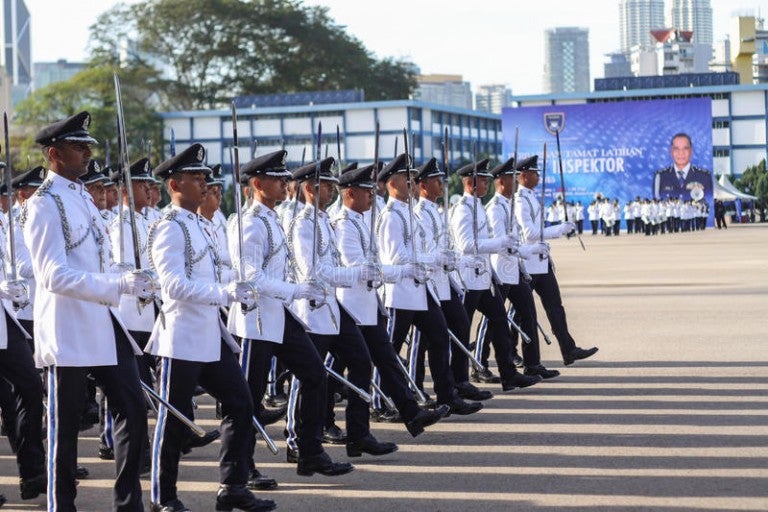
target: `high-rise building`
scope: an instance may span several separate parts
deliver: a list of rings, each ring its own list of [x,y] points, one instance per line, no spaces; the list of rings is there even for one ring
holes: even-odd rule
[[[494,84],[492,85],[485,85],[479,86],[475,95],[475,109],[479,111],[492,113],[501,114],[503,108],[511,106],[512,91],[507,85],[501,84]]]
[[[4,49],[0,63],[6,74],[7,80],[11,85],[11,91],[10,106],[23,99],[31,92],[32,82],[31,42],[30,29],[30,14],[23,0],[3,0],[0,28]]]
[[[651,30],[665,28],[664,11],[664,0],[619,0],[620,51],[628,56],[633,46],[645,46],[653,44],[651,36]]]
[[[82,62],[69,62],[63,59],[53,62],[35,62],[33,67],[34,71],[34,90],[40,89],[50,84],[67,80],[71,78],[76,74],[86,68],[86,64]]]
[[[710,0],[670,0],[669,9],[667,13],[666,24],[668,27],[684,31],[693,31],[693,42],[697,44],[706,44],[711,46],[713,42],[713,22],[712,11]]]
[[[433,74],[429,75],[421,75],[417,76],[417,87],[414,93],[414,99],[424,102],[467,109],[472,109],[472,95],[470,83],[463,80],[462,75],[439,74]]]
[[[546,93],[569,92],[588,92],[590,88],[590,77],[588,29],[573,27],[557,27],[545,30],[545,45],[543,88]]]

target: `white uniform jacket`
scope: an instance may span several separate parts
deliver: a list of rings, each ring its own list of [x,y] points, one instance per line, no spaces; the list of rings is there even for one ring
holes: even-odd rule
[[[0,257],[6,266],[0,266],[0,279],[9,279],[9,257],[6,251],[10,243],[6,238],[6,231],[5,220],[3,217],[0,221]],[[9,317],[18,325],[25,337],[30,338],[30,335],[20,325],[14,312],[11,301],[3,300],[2,305]],[[4,318],[0,322],[0,350],[7,349],[7,325]],[[17,238],[14,245],[24,245],[19,243],[18,238],[21,232],[15,223],[13,231],[17,232]],[[24,277],[21,273],[20,265],[17,258],[17,277]],[[30,289],[30,300],[32,296],[32,292]]]
[[[234,304],[230,309],[228,324],[230,332],[243,338],[261,340],[282,344],[284,333],[286,307],[290,305],[296,286],[286,281],[289,274],[287,270],[290,263],[286,241],[277,212],[255,201],[253,207],[243,213],[243,257],[245,261],[246,279],[256,282],[258,293],[259,314],[262,320],[261,331],[259,333],[256,310],[244,313],[238,304]],[[236,237],[230,237],[230,254],[238,255]],[[239,269],[240,263],[236,258],[234,262]]]
[[[129,330],[140,332],[151,332],[155,321],[154,308],[152,304],[148,304],[139,311],[137,298],[123,294],[120,299],[119,310],[121,319]],[[118,264],[128,263],[133,268],[135,264],[133,241],[133,235],[130,224],[130,217],[127,206],[123,208],[122,239],[122,257],[125,261],[121,261],[120,235],[120,226],[116,215],[109,226],[109,233],[113,256]],[[148,222],[138,211],[135,216],[140,254],[140,263],[142,270],[150,267],[147,254]]]
[[[205,362],[219,361],[222,338],[235,353],[239,353],[240,349],[221,321],[219,308],[228,305],[228,296],[224,285],[219,282],[221,269],[213,242],[202,228],[200,218],[197,214],[173,205],[171,211],[151,227],[149,235],[149,254],[160,283],[165,323],[156,321],[145,351],[154,355],[190,361]]]
[[[333,224],[337,240],[342,265],[349,268],[359,266],[374,261],[370,253],[370,223],[366,222],[369,216],[353,211],[343,205]],[[381,303],[376,289],[370,289],[366,283],[359,282],[348,288],[337,288],[336,293],[337,298],[341,305],[352,317],[359,326],[376,325],[378,321],[378,313]],[[395,265],[382,265],[382,271],[385,282],[393,282],[397,279],[400,267]]]
[[[313,247],[314,215],[314,205],[307,204],[292,222],[289,234],[289,247],[293,257],[297,279],[306,280],[312,278],[313,253],[316,267],[314,270],[316,277],[331,287],[351,287],[359,278],[359,268],[346,268],[341,266],[336,237],[327,214],[323,211],[318,212],[317,219],[319,228],[315,247]],[[339,306],[335,292],[332,288],[326,297],[326,304],[312,310],[308,300],[302,299],[294,301],[292,306],[293,310],[308,327],[310,333],[329,335],[339,334]]]
[[[228,241],[227,220],[221,210],[217,209],[214,213],[212,221],[215,231],[215,240],[218,245],[221,263],[227,268],[231,269],[233,266]]]
[[[15,319],[33,321],[33,314],[35,290],[36,286],[32,265],[31,256],[24,240],[23,232],[19,221],[26,216],[26,207],[22,206],[20,215],[14,219],[14,240],[16,263],[17,278],[22,278],[26,280],[29,290],[29,304],[15,312]],[[5,248],[6,273],[10,271],[10,238],[10,236],[4,244]],[[3,233],[8,227],[3,225]]]
[[[411,229],[407,203],[390,197],[385,207],[379,212],[376,226],[379,254],[382,264],[387,265],[404,265],[412,262],[412,243],[415,244],[417,260],[424,244],[422,229]],[[427,301],[426,288],[423,284],[417,285],[413,279],[403,279],[393,283],[385,283],[385,307],[392,308],[419,311],[427,310]]]
[[[532,244],[540,242],[541,228],[541,206],[535,193],[532,189],[520,186],[516,195],[515,208],[515,213],[518,225],[521,230],[521,243]],[[530,274],[546,274],[548,271],[548,257],[540,258],[538,254],[534,254],[524,260],[527,272]],[[544,227],[544,239],[559,238],[561,233],[561,228],[558,224],[557,226]]]
[[[463,280],[468,290],[485,290],[490,289],[492,276],[491,274],[490,255],[499,253],[502,249],[502,238],[490,238],[488,220],[480,198],[477,198],[477,240],[478,256],[484,259],[486,271],[478,275],[472,263],[475,243],[473,219],[474,213],[473,203],[475,199],[471,194],[465,193],[450,212],[450,227],[455,246],[462,255],[459,267]]]
[[[414,214],[419,221],[424,237],[424,251],[420,261],[429,263],[432,268],[428,289],[437,302],[450,300],[452,284],[461,293],[461,287],[452,281],[451,277],[439,263],[439,256],[443,250],[451,245],[444,239],[451,237],[444,223],[444,219],[436,203],[421,197],[414,208]],[[425,261],[426,256],[433,256],[434,263]]]
[[[489,231],[491,237],[496,238],[511,234],[518,238],[517,222],[514,222],[510,227],[511,201],[497,192],[492,198],[486,206],[486,214],[488,219]],[[496,275],[502,284],[519,284],[519,259],[517,255],[511,254],[506,249],[502,249],[495,253],[491,254],[491,265]]]
[[[35,337],[35,361],[38,366],[52,366],[73,367],[115,365],[117,361],[112,316],[125,329],[116,309],[120,296],[119,288],[120,276],[116,273],[104,273],[110,269],[110,249],[108,237],[98,210],[81,182],[73,182],[49,170],[46,181],[27,202],[27,211],[23,226],[24,239],[30,253],[37,285],[34,305]],[[126,334],[136,354],[142,353],[126,330]]]

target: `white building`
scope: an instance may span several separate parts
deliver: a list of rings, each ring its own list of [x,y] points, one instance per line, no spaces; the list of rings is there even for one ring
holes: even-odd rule
[[[341,160],[346,163],[354,161],[364,164],[373,163],[376,122],[380,126],[379,157],[383,162],[393,158],[396,146],[398,154],[404,152],[403,129],[410,133],[409,150],[418,165],[433,156],[442,162],[442,142],[445,128],[449,129],[451,167],[473,160],[473,147],[477,147],[477,155],[499,160],[502,150],[501,121],[500,115],[410,100],[252,108],[238,109],[238,140],[241,163],[248,160],[253,138],[258,144],[258,155],[285,147],[290,165],[297,166],[306,150],[306,162],[314,158],[318,123],[322,123],[322,154],[337,157],[336,142],[336,126],[340,129]],[[170,133],[172,129],[179,149],[194,142],[202,143],[208,150],[208,162],[212,164],[221,163],[228,168],[231,163],[230,148],[233,142],[232,136],[231,111],[226,110],[172,112],[161,114],[164,123],[165,155],[169,154]]]
[[[635,45],[645,46],[652,43],[650,31],[665,27],[664,14],[664,0],[619,0],[619,9],[620,50],[627,55]]]
[[[417,76],[417,87],[413,94],[413,98],[420,101],[466,109],[472,109],[472,95],[470,83],[463,80],[462,75],[439,74],[433,74],[429,75],[421,75]]]
[[[507,85],[501,84],[496,84],[492,85],[483,85],[479,86],[475,95],[475,109],[482,112],[489,112],[497,114],[501,114],[503,108],[511,106],[512,91]]]

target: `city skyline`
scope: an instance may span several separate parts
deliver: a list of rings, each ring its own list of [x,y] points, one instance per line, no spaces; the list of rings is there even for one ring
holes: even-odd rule
[[[590,81],[603,76],[604,55],[620,49],[619,0],[602,0],[587,7],[579,3],[562,0],[541,0],[533,4],[490,0],[480,4],[446,7],[444,2],[433,0],[418,2],[391,0],[387,7],[376,12],[376,25],[372,23],[371,6],[340,0],[305,0],[306,5],[328,5],[331,18],[344,27],[378,57],[406,58],[414,62],[424,74],[461,74],[474,90],[484,84],[504,84],[510,86],[514,95],[543,94],[541,79],[544,68],[544,44],[545,30],[557,27],[581,27],[589,29],[590,63]],[[85,59],[89,27],[99,15],[117,2],[113,0],[80,0],[76,12],[64,2],[49,0],[26,0],[32,19],[32,58],[34,62],[47,62],[62,59],[76,61]],[[711,0],[715,41],[722,39],[729,29],[731,12],[768,16],[768,0]],[[50,36],[62,32],[62,27],[67,27],[60,38]]]

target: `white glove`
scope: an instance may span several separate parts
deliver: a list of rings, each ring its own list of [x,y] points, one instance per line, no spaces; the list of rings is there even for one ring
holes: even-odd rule
[[[518,240],[514,236],[510,235],[505,235],[501,238],[502,242],[502,249],[508,249],[515,250],[518,244]]]
[[[425,266],[417,263],[409,263],[404,266],[403,271],[403,279],[412,279],[420,283],[425,283],[428,277],[428,273]]]
[[[29,300],[29,292],[26,280],[22,279],[18,279],[13,281],[5,280],[0,281],[0,298],[12,301],[17,304],[28,304]]]
[[[120,277],[119,288],[120,294],[133,296],[143,300],[149,300],[154,298],[157,283],[153,277],[149,272],[139,271],[124,272]]]
[[[574,233],[576,229],[575,224],[569,221],[561,224],[561,236],[570,236]]]
[[[458,258],[456,252],[446,249],[441,252],[439,258],[439,263],[446,272],[450,272],[456,269],[457,262]]]
[[[518,253],[521,257],[525,259],[529,259],[533,255],[540,255],[547,256],[549,253],[549,245],[545,242],[539,242],[532,244],[522,245],[518,247]]]
[[[528,259],[533,254],[535,254],[534,249],[535,245],[519,245],[517,248],[517,255],[524,259]]]
[[[251,282],[233,281],[227,285],[226,290],[230,303],[235,302],[240,302],[246,311],[253,309],[256,303],[255,291],[255,287]]]
[[[360,265],[360,276],[359,280],[363,283],[371,282],[376,283],[380,283],[383,279],[381,268],[379,266],[369,262]]]
[[[297,284],[293,296],[294,300],[304,299],[320,303],[324,301],[326,297],[325,290],[317,284],[312,282],[302,282]]]

